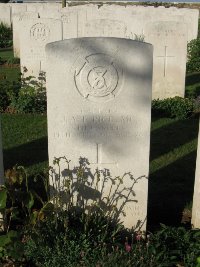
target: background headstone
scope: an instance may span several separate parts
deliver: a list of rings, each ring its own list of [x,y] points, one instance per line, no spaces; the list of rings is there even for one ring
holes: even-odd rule
[[[153,44],[154,48],[154,60],[153,99],[163,99],[169,97],[179,96],[184,97],[185,85],[185,77],[187,46],[187,42],[197,37],[198,21],[199,10],[182,9],[176,8],[131,6],[110,5],[104,4],[100,7],[98,5],[86,4],[88,5],[70,6],[62,10],[63,32],[63,39],[82,37],[118,37],[145,41]]]
[[[188,42],[192,40],[197,38],[198,32],[198,26],[199,14],[199,10],[195,9],[183,8],[176,8],[176,13],[180,16],[181,14],[182,18],[182,22],[187,25],[187,40]]]
[[[35,13],[39,12],[39,11],[44,9],[45,4],[43,3],[27,3],[27,11],[30,12],[37,12]]]
[[[23,3],[9,3],[9,5],[11,8],[11,20],[12,22],[12,17],[16,14],[22,13],[27,11],[27,4]]]
[[[195,9],[181,8],[172,7],[168,8],[162,6],[155,8],[154,8],[150,10],[147,6],[146,19],[147,21],[151,22],[168,21],[172,21],[176,22],[181,23],[187,28],[187,40],[188,42],[192,40],[197,38],[198,30],[198,28],[199,10]]]
[[[11,26],[11,9],[9,5],[3,4],[0,3],[0,24],[1,22],[9,26]]]
[[[200,228],[200,133],[199,131],[198,139],[197,155],[196,164],[196,171],[195,176],[194,191],[193,199],[192,216],[192,224],[194,228]],[[200,130],[200,124],[199,126],[199,130]]]
[[[47,43],[55,41],[62,40],[62,25],[61,20],[47,19],[28,19],[24,25],[23,29],[20,33],[20,49],[21,67],[22,73],[25,66],[28,70],[25,76],[33,76],[38,77],[40,71],[45,71],[46,69],[45,64],[46,66],[45,46]]]
[[[185,76],[186,70],[187,48],[187,27],[182,23],[175,22],[171,21],[162,21],[158,22],[154,22],[150,23],[146,26],[144,34],[145,36],[145,40],[153,45],[154,49],[154,57],[153,78],[153,82],[152,99],[163,99],[169,97],[179,96],[184,97],[185,91]]]
[[[42,18],[50,18],[57,19],[61,19],[61,15],[60,11],[56,10],[57,9],[47,7],[46,9],[43,9],[39,11],[39,17]]]
[[[17,14],[13,15],[12,23],[13,33],[13,44],[14,56],[20,58],[20,31],[23,31],[23,29],[27,22],[27,20],[31,19],[38,18],[38,13],[32,12],[23,12],[25,13]]]
[[[130,189],[133,195],[128,196],[129,190],[123,192],[129,200],[125,205],[126,217],[122,218],[127,227],[140,227],[144,231],[146,226],[148,183],[151,105],[152,63],[152,45],[140,42],[119,38],[76,38],[46,45],[47,57],[47,72],[48,136],[49,161],[51,166],[55,157],[66,156],[71,162],[72,167],[78,166],[79,157],[85,157],[89,160],[91,169],[94,174],[96,167],[100,170],[109,169],[113,177],[127,174],[124,178],[124,186]],[[110,186],[106,185],[103,195],[108,195]],[[122,195],[118,204],[122,204],[123,200]]]
[[[44,3],[43,6],[43,8],[38,9],[39,15],[42,19],[44,16],[44,18],[49,18],[60,19],[60,18],[59,14],[62,9],[62,3]],[[49,17],[48,17],[48,13],[49,13]]]
[[[63,39],[69,39],[68,35],[73,33],[74,37],[118,37],[131,39],[135,39],[135,35],[141,35],[143,30],[143,14],[139,14],[138,9],[137,11],[116,5],[115,7],[107,5],[105,7],[104,5],[99,9],[97,5],[91,5],[89,4],[87,5],[71,7],[61,10],[63,18]]]

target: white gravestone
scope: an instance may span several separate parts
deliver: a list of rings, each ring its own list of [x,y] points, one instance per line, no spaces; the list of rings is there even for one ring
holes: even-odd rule
[[[23,3],[11,3],[9,4],[11,8],[11,20],[12,22],[12,17],[17,14],[19,14],[27,11],[27,4]]]
[[[136,35],[142,35],[143,27],[143,14],[140,14],[134,10],[118,6],[104,6],[99,9],[97,5],[87,5],[70,7],[66,10],[62,11],[63,15],[63,39],[71,38],[73,32],[73,37],[118,37],[131,39],[135,39]]]
[[[88,5],[70,6],[62,11],[63,31],[63,39],[82,37],[117,37],[140,40],[144,39],[145,41],[153,44],[154,48],[154,67],[153,90],[153,99],[179,96],[184,97],[185,85],[185,77],[187,46],[187,42],[197,35],[198,21],[198,10],[194,10],[173,8],[162,8],[134,6],[119,6],[115,4],[111,5],[104,4],[100,7],[97,5],[86,4]]]
[[[180,17],[181,15],[181,21],[179,20],[180,23],[182,20],[182,23],[187,25],[187,40],[188,42],[192,40],[197,38],[198,32],[198,25],[199,15],[199,11],[198,9],[180,8],[170,8],[168,12],[170,13],[169,15],[175,15]],[[166,14],[168,15],[166,10]]]
[[[75,6],[69,6],[66,8],[61,9],[61,12],[65,12],[70,14],[68,23],[72,22],[70,27],[77,31],[77,36],[87,36],[89,33],[89,37],[94,33],[96,37],[100,28],[101,33],[103,27],[104,29],[103,35],[107,35],[110,33],[114,35],[113,30],[115,33],[115,28],[123,24],[127,28],[126,30],[132,32],[133,38],[129,35],[131,39],[134,39],[134,34],[140,34],[143,30],[145,25],[148,25],[149,22],[172,21],[186,24],[187,32],[187,40],[188,42],[197,37],[198,29],[198,24],[199,10],[183,8],[175,8],[155,7],[145,6],[147,7],[125,4],[127,5],[120,5],[120,3],[109,4],[104,3],[100,6],[97,4],[86,4]],[[66,35],[67,40],[67,32],[69,27],[68,26],[65,32],[65,26],[63,30],[64,37]],[[92,27],[93,31],[94,32],[90,32],[90,27]],[[93,26],[92,22],[98,24]],[[134,33],[130,30],[134,28]],[[73,24],[76,20],[78,23]],[[96,28],[96,32],[93,30]],[[96,22],[99,21],[99,24]]]
[[[175,21],[181,23],[186,26],[187,32],[187,40],[188,42],[192,40],[197,38],[198,30],[198,26],[199,10],[196,9],[180,8],[173,7],[169,8],[162,7],[159,7],[152,9],[151,12],[146,12],[147,17],[147,21],[151,22],[162,21]]]
[[[197,157],[196,162],[196,171],[195,175],[194,192],[193,199],[192,216],[192,224],[194,228],[200,228],[200,133],[199,131],[198,139]],[[199,130],[200,130],[200,124],[199,126]]]
[[[7,24],[5,25],[11,26],[11,9],[9,5],[5,4],[0,4],[0,23]]]
[[[3,152],[2,143],[1,128],[1,120],[0,122],[0,185],[3,185],[4,183],[4,175],[3,160]]]
[[[22,32],[20,32],[20,51],[21,65],[22,73],[25,66],[28,70],[25,76],[34,76],[37,78],[41,70],[45,72],[46,66],[45,45],[50,42],[62,40],[62,24],[60,20],[48,19],[29,19],[24,26]]]
[[[45,4],[43,3],[27,3],[27,11],[30,12],[37,12],[35,13],[39,12],[39,11],[44,9]]]
[[[39,11],[39,17],[42,18],[50,18],[57,19],[61,19],[61,15],[60,11],[57,10],[52,8],[45,8],[47,9],[43,9]]]
[[[162,21],[158,22],[153,22],[148,24],[144,32],[145,36],[145,40],[153,44],[154,48],[154,56],[153,79],[153,96],[152,94],[153,99],[163,99],[169,97],[179,96],[184,97],[185,89],[186,57],[187,59],[187,29],[182,22],[182,24],[176,22],[168,21]]]
[[[13,15],[12,21],[13,35],[13,44],[14,56],[20,58],[20,31],[23,31],[23,29],[27,22],[27,20],[31,19],[38,18],[38,13],[32,12],[23,12],[25,13],[17,14]]]
[[[121,193],[129,200],[125,200],[125,217],[121,216],[126,227],[133,227],[144,231],[146,227],[149,160],[151,105],[151,97],[153,53],[152,45],[142,42],[119,38],[76,38],[53,43],[46,45],[47,61],[47,71],[48,135],[49,160],[51,167],[54,157],[65,156],[71,160],[72,167],[78,166],[79,157],[85,157],[89,160],[91,169],[94,174],[96,167],[100,170],[109,169],[112,177],[125,175],[123,186],[128,190]],[[107,195],[111,185],[106,184],[103,196]],[[117,204],[118,208],[123,204],[124,199],[122,196]],[[101,175],[101,186],[104,179]],[[132,181],[129,173],[133,174]]]

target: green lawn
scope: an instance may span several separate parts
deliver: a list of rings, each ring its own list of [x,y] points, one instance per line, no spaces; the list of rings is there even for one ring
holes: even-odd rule
[[[184,207],[192,201],[194,184],[196,157],[197,138],[198,134],[199,119],[197,118],[181,121],[163,118],[159,119],[153,118],[152,121],[151,142],[150,163],[149,192],[149,213],[148,223],[151,225],[156,225],[160,222],[174,225],[180,223]]]
[[[47,127],[46,116],[38,115],[28,115],[30,114],[22,115],[16,115],[2,114],[2,131],[3,139],[4,157],[4,161],[5,169],[10,168],[16,164],[21,165],[27,167],[30,174],[36,173],[40,171],[47,166],[48,155],[47,152]]]

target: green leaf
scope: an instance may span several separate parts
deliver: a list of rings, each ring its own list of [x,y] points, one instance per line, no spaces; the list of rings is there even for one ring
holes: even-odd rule
[[[25,206],[30,210],[34,204],[34,200],[33,195],[31,192],[29,192],[26,197],[24,203]]]
[[[0,209],[5,209],[6,207],[7,195],[7,191],[4,187],[1,191],[0,189]]]
[[[19,237],[19,233],[17,231],[11,230],[10,230],[7,235],[8,235],[8,236],[10,240],[15,239]]]
[[[38,215],[38,211],[35,211],[31,213],[30,218],[30,224],[35,225],[37,221]]]
[[[18,208],[12,208],[12,219],[19,219],[20,217],[20,213]]]
[[[0,247],[3,247],[11,242],[11,240],[9,236],[8,235],[8,234],[4,235],[1,235],[0,238]]]
[[[43,212],[48,212],[46,213],[51,212],[54,210],[54,206],[51,202],[47,202],[43,207],[41,210]]]

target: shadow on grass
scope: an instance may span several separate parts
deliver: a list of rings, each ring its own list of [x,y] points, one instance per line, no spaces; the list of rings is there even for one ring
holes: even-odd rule
[[[177,148],[184,145],[197,138],[198,134],[199,120],[198,118],[194,118],[196,119],[180,120],[174,121],[173,123],[163,126],[155,130],[151,131],[151,144],[150,161],[151,161]]]
[[[33,141],[10,149],[6,149],[3,151],[4,157],[4,166],[5,170],[10,168],[17,164],[26,167],[28,167],[35,164],[43,162],[48,160],[48,142],[47,137],[45,137]]]
[[[159,224],[162,223],[175,226],[181,224],[181,219],[183,210],[187,204],[191,202],[193,197],[194,179],[195,175],[196,155],[196,151],[193,151],[184,157],[165,167],[151,174],[149,178],[149,191],[148,212],[148,216],[147,220],[148,224],[148,229],[151,230],[158,228]]]
[[[185,82],[186,86],[193,85],[197,83],[200,83],[200,73],[198,72],[196,73],[192,73],[187,75],[186,78]]]

